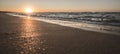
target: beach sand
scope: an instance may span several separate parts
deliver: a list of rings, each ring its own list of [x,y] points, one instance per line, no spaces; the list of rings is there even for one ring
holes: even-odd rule
[[[42,22],[40,21],[32,20],[29,18],[22,18],[6,15],[8,14],[0,13],[0,54],[120,54],[120,36],[108,34],[95,32],[91,31],[82,30],[74,28],[66,27],[58,25]]]

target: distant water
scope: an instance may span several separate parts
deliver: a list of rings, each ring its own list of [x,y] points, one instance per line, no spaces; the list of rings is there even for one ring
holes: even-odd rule
[[[120,12],[44,12],[40,13],[36,13],[31,15],[33,17],[35,18],[33,19],[41,20],[47,22],[61,25],[71,27],[82,29],[96,31],[111,33],[119,34],[120,36]],[[24,15],[26,14],[19,13],[15,13],[18,15]]]
[[[60,13],[38,13],[32,16],[43,17],[50,19],[59,20],[67,21],[80,22],[88,23],[95,24],[100,24],[105,25],[116,26],[120,27],[120,13],[118,12],[84,12],[80,13],[76,12],[78,13],[72,12],[70,13],[64,12]]]

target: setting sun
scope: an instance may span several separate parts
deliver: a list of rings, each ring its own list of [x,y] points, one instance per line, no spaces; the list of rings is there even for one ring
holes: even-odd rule
[[[33,11],[33,9],[31,8],[26,8],[25,11],[25,13],[32,13]]]

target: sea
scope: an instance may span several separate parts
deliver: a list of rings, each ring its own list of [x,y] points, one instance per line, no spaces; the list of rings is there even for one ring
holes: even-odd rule
[[[7,13],[8,15],[17,16],[22,17],[20,18],[24,18],[26,17],[27,19],[28,15],[31,19],[45,22],[50,23],[56,24],[58,25],[70,27],[75,28],[86,30],[99,32],[112,34],[119,35],[120,35],[120,12],[40,12],[38,13],[31,14],[17,13]]]

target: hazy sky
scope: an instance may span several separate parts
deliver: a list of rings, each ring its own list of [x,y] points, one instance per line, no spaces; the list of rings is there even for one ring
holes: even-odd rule
[[[47,11],[58,11],[56,12],[63,11],[80,11],[78,12],[83,11],[115,11],[120,12],[120,0],[0,0],[0,11],[23,11],[24,9],[25,8],[30,7],[34,9],[34,11],[38,11],[42,12]]]

